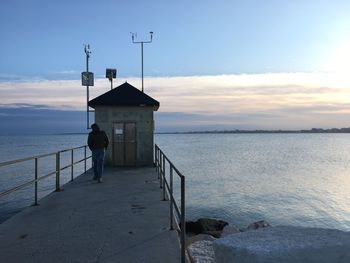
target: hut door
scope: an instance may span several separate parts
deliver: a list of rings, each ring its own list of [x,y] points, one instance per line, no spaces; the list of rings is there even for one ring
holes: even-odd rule
[[[124,122],[122,123],[114,123],[113,151],[113,164],[116,166],[131,166],[136,165],[136,148],[137,144],[136,139],[136,122]]]

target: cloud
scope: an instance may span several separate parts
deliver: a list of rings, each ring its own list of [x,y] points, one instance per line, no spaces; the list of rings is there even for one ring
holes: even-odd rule
[[[86,122],[85,124],[86,113],[81,111],[67,111],[51,109],[43,105],[38,105],[14,104],[12,105],[0,105],[0,122],[1,124],[0,135],[37,134],[46,134],[50,133],[52,134],[74,132],[86,132]]]
[[[25,77],[21,75],[11,74],[1,74],[0,72],[0,81],[17,81],[25,79],[23,78]]]
[[[74,70],[63,70],[57,71],[53,70],[48,72],[52,74],[67,75],[80,75],[80,72],[82,71]]]
[[[146,93],[160,101],[161,106],[157,115],[159,128],[165,129],[177,127],[199,129],[206,127],[224,127],[244,129],[249,127],[256,128],[281,128],[344,127],[350,126],[350,122],[347,117],[350,112],[350,93],[347,76],[341,74],[316,72],[317,73],[281,73],[199,76],[157,77],[146,77],[144,81]],[[63,111],[84,111],[86,107],[86,87],[81,86],[80,80],[35,80],[37,81],[24,82],[10,81],[0,82],[1,103],[10,107],[29,105],[41,106],[45,109],[51,109]],[[108,80],[103,78],[96,78],[94,87],[90,87],[90,99],[110,90],[110,84]],[[140,79],[131,77],[114,81],[115,87],[127,81],[136,87],[141,87]]]

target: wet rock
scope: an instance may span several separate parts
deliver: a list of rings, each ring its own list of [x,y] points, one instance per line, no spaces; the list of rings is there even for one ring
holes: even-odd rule
[[[209,235],[215,238],[220,238],[221,236],[222,231],[204,231],[203,234]]]
[[[205,234],[200,234],[196,235],[187,237],[186,242],[186,246],[192,245],[191,244],[196,242],[205,240],[208,241],[213,241],[216,239],[213,236]]]
[[[215,259],[213,247],[213,240],[203,240],[191,244],[187,249],[189,255],[192,263],[215,263]]]
[[[206,234],[211,235],[215,237],[220,237],[221,233],[223,229],[228,223],[222,220],[211,219],[207,218],[202,218],[200,219],[199,219],[195,222],[190,221],[186,223],[186,233],[202,234]]]
[[[350,262],[350,232],[346,232],[333,229],[310,228],[286,226],[275,226],[262,228],[255,231],[247,231],[221,238],[214,241],[213,245],[216,263],[238,262],[243,263],[293,263],[297,262],[318,263],[327,263],[331,262],[344,263]]]
[[[226,225],[223,229],[223,230],[220,237],[222,238],[227,236],[229,235],[236,234],[241,232],[238,227],[231,225]]]
[[[199,235],[201,230],[199,224],[196,222],[191,221],[187,221],[186,224],[186,233],[193,233],[197,235],[198,233]]]
[[[247,227],[247,230],[253,230],[263,228],[269,227],[271,226],[267,221],[263,220],[259,221],[258,221],[251,224]]]

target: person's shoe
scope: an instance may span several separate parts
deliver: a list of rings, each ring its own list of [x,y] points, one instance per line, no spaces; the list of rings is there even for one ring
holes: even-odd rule
[[[102,178],[99,178],[97,179],[98,183],[102,183]]]

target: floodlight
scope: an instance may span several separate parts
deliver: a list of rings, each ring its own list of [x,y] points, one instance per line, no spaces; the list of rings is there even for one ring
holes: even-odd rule
[[[108,80],[115,79],[116,77],[116,73],[117,73],[116,69],[107,68],[106,71],[106,78],[110,79]]]

